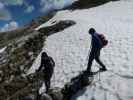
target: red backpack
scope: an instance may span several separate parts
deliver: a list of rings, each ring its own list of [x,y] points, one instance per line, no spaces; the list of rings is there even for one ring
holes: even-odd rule
[[[102,43],[102,47],[104,47],[108,44],[108,40],[106,38],[104,34],[98,34],[99,37]]]

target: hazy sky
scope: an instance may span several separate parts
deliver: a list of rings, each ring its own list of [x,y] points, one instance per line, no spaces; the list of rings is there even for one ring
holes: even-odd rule
[[[32,19],[38,16],[43,15],[49,10],[54,9],[58,9],[62,8],[66,5],[70,5],[73,1],[74,0],[0,0],[0,31],[5,31],[9,29],[13,29],[26,23]]]

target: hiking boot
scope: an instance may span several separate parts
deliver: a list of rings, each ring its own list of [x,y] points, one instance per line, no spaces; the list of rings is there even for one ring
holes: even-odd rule
[[[100,68],[99,71],[102,72],[107,71],[107,69],[105,68]]]

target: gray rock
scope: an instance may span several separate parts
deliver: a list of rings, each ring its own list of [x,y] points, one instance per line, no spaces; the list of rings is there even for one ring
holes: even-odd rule
[[[18,99],[21,100],[35,100],[35,96],[31,95],[26,96]]]
[[[44,95],[43,93],[40,99],[41,100],[53,100],[51,96],[47,94],[44,93]]]
[[[52,98],[54,100],[63,100],[63,95],[60,88],[53,88],[55,89],[51,89],[48,93]]]

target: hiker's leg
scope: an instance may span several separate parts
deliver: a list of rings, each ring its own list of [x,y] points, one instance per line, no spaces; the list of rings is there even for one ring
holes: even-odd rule
[[[39,88],[36,92],[38,93],[36,93],[37,97],[36,95],[36,100],[40,100],[41,96],[41,94],[39,94]]]
[[[100,50],[98,50],[95,57],[96,62],[101,66],[102,66],[103,69],[106,69],[105,65],[103,63],[100,59]]]
[[[87,68],[87,71],[90,72],[91,72],[91,68],[94,58],[94,54],[95,56],[94,52],[91,51],[89,57]]]
[[[45,70],[45,80],[46,92],[47,93],[49,89],[51,84],[51,80],[53,72],[53,69],[49,70]]]
[[[50,87],[50,81],[48,80],[45,81],[46,93],[47,93]]]
[[[50,79],[47,83],[48,85],[47,84],[48,87],[48,91],[50,88]]]

